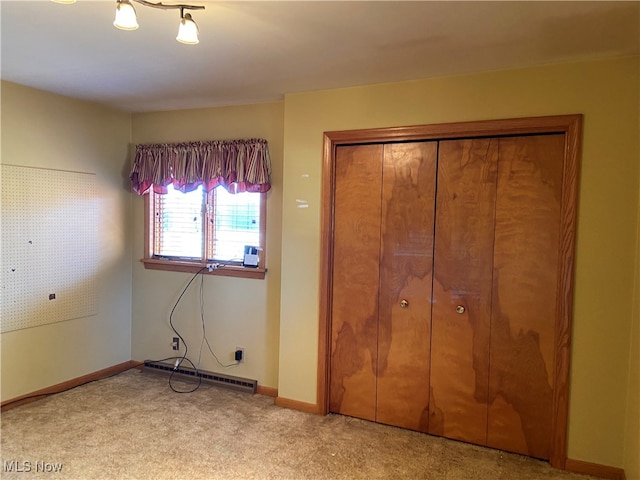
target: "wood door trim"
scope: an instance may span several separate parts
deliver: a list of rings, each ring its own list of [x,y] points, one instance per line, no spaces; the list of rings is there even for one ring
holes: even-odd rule
[[[470,138],[552,133],[567,133],[574,122],[581,122],[582,115],[559,115],[557,116],[533,117],[466,122],[411,126],[325,132],[325,142],[328,136],[334,146],[345,144],[352,144],[378,142],[391,142],[429,140],[439,140],[455,138]],[[325,155],[327,147],[325,143]]]
[[[579,161],[581,150],[582,114],[576,114],[442,124],[325,132],[323,150],[321,210],[321,255],[317,389],[317,409],[320,414],[328,414],[328,398],[331,322],[330,316],[332,271],[333,205],[335,185],[335,175],[334,171],[336,147],[345,144],[469,138],[552,133],[563,133],[565,137],[565,154],[562,186],[560,240],[557,302],[556,307],[555,365],[553,395],[552,441],[550,460],[552,467],[566,469],[571,327],[573,312],[573,288],[579,169]]]
[[[573,314],[573,285],[575,262],[575,242],[577,226],[577,214],[579,163],[581,151],[582,115],[576,115],[565,131],[565,158],[562,184],[560,238],[558,285],[556,309],[555,370],[553,392],[552,437],[550,464],[557,468],[565,469],[567,457],[567,427],[568,421],[571,329]]]

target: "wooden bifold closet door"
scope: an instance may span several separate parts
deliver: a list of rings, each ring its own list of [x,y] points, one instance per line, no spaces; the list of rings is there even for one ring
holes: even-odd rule
[[[335,176],[329,379],[329,411],[548,459],[551,447],[552,405],[562,183],[564,150],[564,134],[338,146],[335,158]]]
[[[352,146],[340,147],[336,165],[334,260],[333,268],[332,345],[330,400],[330,411],[426,432],[428,423],[429,363],[430,307],[437,142]]]
[[[550,456],[557,282],[559,249],[560,207],[564,145],[564,135],[531,136],[442,141],[439,148],[435,236],[431,371],[430,433],[546,459]]]

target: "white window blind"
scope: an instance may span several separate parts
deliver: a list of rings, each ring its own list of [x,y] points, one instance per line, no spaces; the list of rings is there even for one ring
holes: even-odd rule
[[[168,188],[167,194],[156,195],[154,200],[155,210],[154,214],[155,222],[155,254],[164,257],[202,258],[203,240],[202,215],[204,194],[201,187],[186,194],[175,190],[171,184]]]
[[[208,251],[208,259],[232,261],[243,261],[244,245],[258,246],[260,238],[260,194],[246,192],[234,194],[230,194],[224,188],[218,187],[213,190],[213,203],[215,207],[210,223],[212,227],[210,247]]]

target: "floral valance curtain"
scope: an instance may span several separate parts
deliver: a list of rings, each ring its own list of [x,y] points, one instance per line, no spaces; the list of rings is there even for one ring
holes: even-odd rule
[[[133,167],[130,176],[133,191],[141,195],[151,191],[162,194],[167,192],[167,187],[171,184],[177,189],[184,192],[192,191],[200,185],[208,192],[220,184],[231,193],[246,192],[267,192],[270,188],[270,180],[271,166],[267,141],[263,139],[245,140],[215,141],[163,144],[137,145]]]

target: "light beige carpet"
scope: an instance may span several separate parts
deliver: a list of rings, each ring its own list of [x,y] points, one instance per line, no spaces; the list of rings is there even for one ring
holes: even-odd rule
[[[117,376],[96,382],[7,411],[1,417],[1,479],[145,479],[154,480],[225,479],[372,479],[531,480],[536,479],[583,480],[592,478],[552,469],[546,462],[338,415],[317,416],[274,406],[272,398],[235,392],[207,385],[190,394],[176,394],[170,390],[165,377],[131,370]]]

